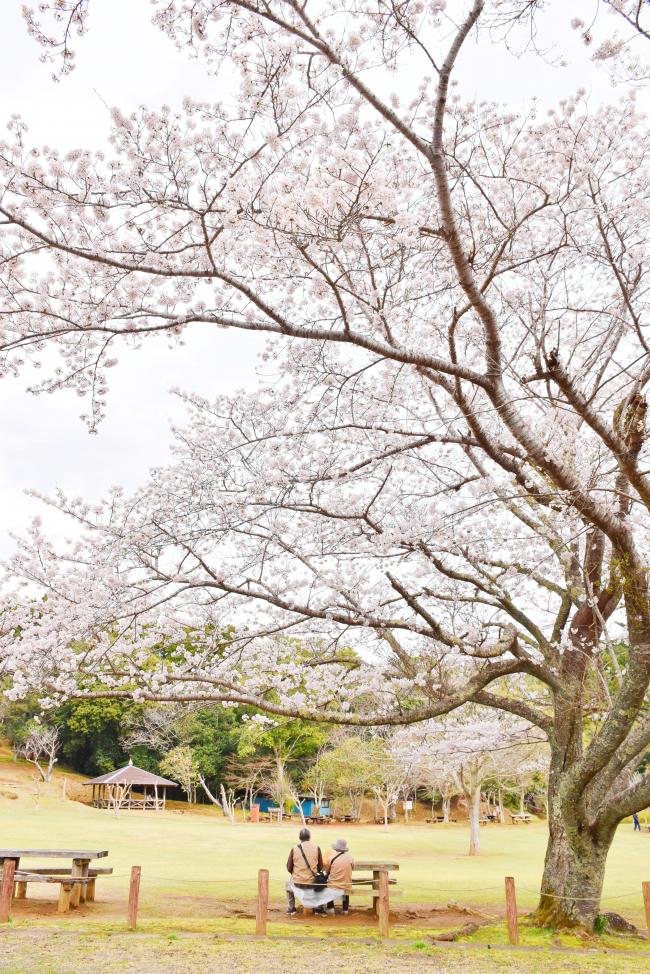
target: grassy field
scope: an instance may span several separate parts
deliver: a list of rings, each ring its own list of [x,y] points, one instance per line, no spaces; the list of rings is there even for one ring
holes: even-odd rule
[[[130,865],[142,865],[141,905],[138,935],[132,936],[135,954],[148,951],[146,936],[163,947],[172,967],[132,967],[141,970],[191,970],[193,965],[174,967],[178,958],[203,949],[225,963],[205,969],[239,971],[253,970],[261,945],[245,940],[215,942],[215,937],[248,938],[254,931],[254,905],[258,868],[269,868],[271,877],[270,934],[280,939],[269,956],[282,959],[278,971],[302,966],[291,952],[307,949],[280,938],[348,939],[348,946],[329,944],[330,964],[335,961],[332,951],[348,949],[355,968],[368,947],[355,941],[376,937],[375,919],[368,913],[368,897],[359,898],[350,918],[320,920],[310,916],[291,921],[284,916],[285,857],[296,836],[296,823],[277,825],[229,824],[211,808],[195,812],[174,807],[163,813],[123,812],[119,817],[62,797],[61,771],[51,785],[43,787],[37,804],[31,770],[0,757],[0,845],[106,848],[115,875],[98,881],[97,901],[61,918],[56,913],[56,890],[31,886],[28,899],[14,904],[12,920],[0,937],[0,971],[63,971],[69,969],[52,963],[52,943],[65,949],[65,956],[82,971],[90,934],[103,939],[102,953],[110,947],[112,970],[132,970],[122,965],[126,904]],[[444,929],[456,928],[471,917],[447,906],[450,899],[495,918],[495,923],[481,928],[470,940],[504,946],[503,911],[503,876],[514,875],[521,913],[535,906],[546,838],[545,824],[490,826],[483,828],[481,857],[467,857],[468,834],[465,824],[392,826],[387,833],[373,825],[319,827],[313,835],[324,848],[343,833],[356,857],[399,861],[398,888],[402,896],[393,900],[391,917],[393,942],[381,951],[399,951],[389,966],[393,972],[416,970],[418,956],[436,955],[436,970],[477,972],[482,970],[619,971],[650,969],[646,945],[609,938],[598,943],[617,953],[616,967],[599,955],[580,955],[587,966],[577,967],[576,955],[552,954],[552,946],[580,946],[580,942],[522,925],[522,944],[541,949],[534,963],[514,954],[508,962],[502,950],[494,950],[486,967],[477,966],[477,945],[463,950],[433,946],[430,938]],[[635,836],[626,825],[620,829],[609,862],[603,907],[620,913],[642,926],[641,881],[650,878],[650,832]],[[33,967],[20,967],[18,946],[29,942]],[[68,774],[68,795],[80,795],[78,779]],[[621,949],[644,952],[631,967]],[[240,967],[224,962],[233,950],[242,954]],[[366,974],[376,969],[363,960]]]
[[[94,936],[39,933],[24,936],[0,937],[0,971],[4,974],[86,974],[90,971],[110,970],[112,974],[199,974],[283,974],[306,971],[310,974],[358,974],[421,974],[434,971],[438,974],[561,974],[640,974],[648,969],[644,957],[591,951],[507,950],[442,947],[423,943],[370,945],[361,943],[333,944],[321,939],[308,945],[279,940],[260,942],[250,941],[234,943],[224,939],[177,939],[155,935],[116,936],[101,940]]]

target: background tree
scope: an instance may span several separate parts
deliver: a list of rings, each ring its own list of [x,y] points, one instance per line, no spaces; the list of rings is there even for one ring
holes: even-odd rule
[[[201,777],[199,766],[192,748],[186,745],[180,745],[170,751],[160,763],[161,771],[177,781],[187,796],[188,802],[192,803],[196,802],[196,793]]]
[[[15,559],[11,574],[49,598],[32,604],[21,589],[6,593],[2,668],[13,677],[15,694],[38,686],[46,696],[75,695],[88,674],[118,699],[203,699],[259,707],[277,715],[373,726],[432,719],[469,701],[522,717],[544,730],[551,748],[548,848],[538,915],[545,923],[594,925],[608,852],[619,821],[650,802],[650,775],[630,776],[650,742],[646,712],[650,670],[650,596],[646,574],[650,500],[645,392],[648,380],[647,127],[631,99],[593,109],[580,92],[543,117],[465,101],[452,88],[470,38],[534,37],[535,17],[566,11],[566,4],[471,0],[446,13],[443,3],[311,10],[294,0],[198,2],[163,8],[155,22],[176,41],[232,74],[236,106],[187,103],[181,112],[114,113],[111,160],[83,151],[62,158],[52,149],[32,152],[19,120],[2,150],[2,346],[7,368],[18,369],[54,340],[63,360],[43,387],[73,386],[87,398],[86,422],[95,430],[105,410],[106,374],[119,344],[198,327],[230,327],[277,336],[268,351],[286,378],[276,388],[210,403],[189,396],[190,428],[181,435],[178,461],[128,501],[117,492],[98,510],[61,496],[53,501],[88,533],[57,553],[37,525]],[[619,52],[602,48],[610,22],[644,44],[645,28],[626,3],[613,5],[596,53],[604,63],[621,63]],[[622,623],[627,650],[611,688],[600,680],[612,623]],[[152,663],[159,639],[184,640],[189,617],[200,635],[195,651]],[[213,634],[237,612],[254,621],[227,647]],[[56,4],[55,18],[84,18],[89,4]],[[32,31],[69,65],[69,57],[28,14]],[[366,652],[354,663],[340,652],[344,644]]]
[[[275,765],[272,759],[268,757],[260,757],[254,754],[246,758],[239,755],[231,757],[227,765],[224,780],[228,787],[234,792],[244,792],[244,807],[252,808],[256,801],[259,791],[274,769]]]
[[[39,772],[40,780],[50,782],[54,766],[58,760],[57,755],[60,745],[59,731],[57,727],[33,721],[21,744],[17,745],[14,750],[15,756],[23,759],[33,764]]]
[[[324,753],[321,762],[321,772],[327,788],[336,801],[336,805],[342,807],[356,820],[360,818],[362,806],[364,799],[378,781],[378,769],[377,765],[378,753],[381,749],[376,742],[366,736],[347,736],[341,740],[332,748]]]
[[[304,771],[305,761],[314,756],[327,738],[328,731],[316,724],[299,720],[272,719],[258,714],[245,721],[238,745],[238,755],[246,759],[253,757],[272,759],[272,765],[259,783],[259,789],[269,794],[280,809],[279,816],[281,822],[285,803],[289,801],[296,805],[304,823],[304,815],[299,797],[297,781],[301,778],[301,764]]]
[[[539,750],[541,737],[535,727],[520,719],[504,714],[495,714],[486,708],[466,707],[443,719],[422,724],[401,733],[404,752],[412,754],[412,775],[416,778],[422,776],[422,769],[418,775],[418,761],[428,777],[429,769],[439,767],[456,782],[455,793],[463,793],[467,805],[470,836],[469,856],[480,855],[480,830],[482,793],[484,784],[491,778],[523,776],[540,766]],[[433,764],[430,763],[429,755],[433,755]]]

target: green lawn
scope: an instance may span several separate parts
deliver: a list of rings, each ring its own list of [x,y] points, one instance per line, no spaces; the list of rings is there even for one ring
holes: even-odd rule
[[[142,918],[173,918],[193,926],[203,918],[214,917],[214,901],[251,901],[255,898],[257,870],[262,867],[270,869],[272,901],[278,906],[282,905],[286,855],[296,836],[297,824],[229,824],[215,813],[167,811],[163,813],[124,812],[119,816],[49,795],[42,799],[40,811],[27,798],[12,801],[0,797],[0,844],[102,847],[108,849],[115,876],[98,884],[99,899],[92,916],[113,918],[126,893],[130,865],[142,865]],[[547,831],[543,823],[527,825],[487,826],[483,828],[481,857],[467,857],[467,828],[462,824],[392,826],[386,834],[380,826],[331,826],[314,829],[315,838],[324,847],[344,833],[356,858],[389,859],[400,863],[398,887],[403,896],[394,903],[401,911],[407,904],[442,905],[451,899],[499,910],[503,901],[503,876],[516,877],[519,905],[523,910],[535,906]],[[609,862],[603,906],[642,922],[641,881],[650,878],[650,833],[635,834],[625,825],[619,830]]]
[[[193,969],[198,954],[214,959],[203,970],[245,972],[262,963],[268,973],[307,966],[315,974],[334,965],[346,970],[361,966],[366,974],[390,968],[393,974],[418,970],[423,959],[435,956],[435,969],[452,974],[481,974],[485,971],[624,972],[650,969],[646,944],[608,936],[589,944],[597,953],[567,954],[553,948],[581,946],[577,939],[535,929],[522,918],[521,944],[537,948],[529,954],[504,951],[503,877],[515,876],[521,912],[535,906],[546,839],[545,824],[484,827],[481,857],[467,857],[468,832],[465,824],[392,826],[386,834],[380,826],[338,826],[314,828],[315,839],[324,847],[344,834],[357,858],[396,860],[400,865],[397,888],[402,896],[392,900],[391,943],[376,945],[376,922],[367,909],[369,898],[358,899],[351,917],[322,920],[309,916],[290,921],[284,915],[285,861],[299,824],[229,824],[212,808],[196,811],[171,808],[163,813],[123,812],[119,817],[61,797],[61,774],[43,791],[37,811],[30,770],[0,758],[0,845],[107,848],[114,876],[98,880],[97,901],[60,918],[56,913],[56,889],[31,886],[28,900],[14,903],[12,921],[0,931],[0,972],[74,972],[88,969],[88,955],[95,947],[111,960],[111,970],[182,971]],[[643,925],[641,881],[650,878],[650,833],[633,834],[630,826],[621,827],[611,854],[603,905]],[[430,938],[442,930],[460,926],[468,917],[444,909],[450,899],[482,911],[497,921],[480,929],[463,948],[434,946]],[[276,941],[265,946],[245,939],[252,934],[258,868],[268,868],[271,876],[270,934]],[[124,934],[130,866],[142,866],[141,906],[137,935]],[[70,774],[68,794],[79,794],[79,780]],[[138,966],[134,958],[150,958],[154,944],[157,962]],[[284,938],[311,938],[311,947]],[[27,944],[31,967],[21,961]],[[373,947],[356,942],[361,938],[375,943]],[[477,943],[494,945],[489,953]],[[331,938],[348,940],[336,946]],[[215,936],[240,939],[215,941]]]

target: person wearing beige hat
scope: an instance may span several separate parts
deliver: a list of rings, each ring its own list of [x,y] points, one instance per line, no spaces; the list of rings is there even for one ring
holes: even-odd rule
[[[352,883],[352,873],[354,861],[345,839],[341,838],[335,841],[331,847],[331,851],[327,851],[325,855],[325,869],[328,874],[328,889],[336,890],[339,899],[338,890],[342,895],[342,913],[347,915],[349,911],[349,893]],[[334,910],[334,903],[332,900],[328,905],[328,909]]]

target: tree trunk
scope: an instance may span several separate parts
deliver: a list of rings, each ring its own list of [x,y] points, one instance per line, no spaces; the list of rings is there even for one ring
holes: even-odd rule
[[[442,796],[442,803],[443,823],[449,823],[450,817],[450,812],[451,796]]]
[[[541,887],[541,897],[535,916],[538,923],[555,928],[582,927],[592,932],[599,912],[606,860],[616,828],[599,831],[589,827],[583,802],[569,801],[563,794],[563,784],[569,771],[565,770],[566,749],[553,747],[552,751],[548,791],[548,816],[549,836]]]
[[[498,792],[498,816],[500,824],[505,824],[505,810],[503,802],[503,794],[501,785],[499,785]]]
[[[199,779],[200,783],[204,791],[208,798],[212,803],[223,811],[223,807],[221,802],[210,790],[204,777],[200,774]]]
[[[467,781],[462,785],[467,802],[470,833],[469,856],[475,856],[480,854],[480,816],[481,794],[481,782],[474,770],[471,770],[467,775]]]
[[[520,814],[525,814],[525,788],[521,787],[519,791],[520,805],[519,810]]]
[[[535,915],[537,921],[543,925],[558,928],[583,927],[590,931],[594,929],[595,921],[599,913],[606,861],[612,839],[596,840],[587,827],[579,827],[570,831],[554,814],[554,822],[549,815],[549,836],[541,887],[541,898]]]
[[[470,845],[469,848],[469,856],[480,855],[480,788],[476,788],[472,792],[469,802]]]
[[[228,799],[223,783],[221,783],[220,787],[221,805],[223,813],[229,820],[231,824],[235,824],[234,811]]]

